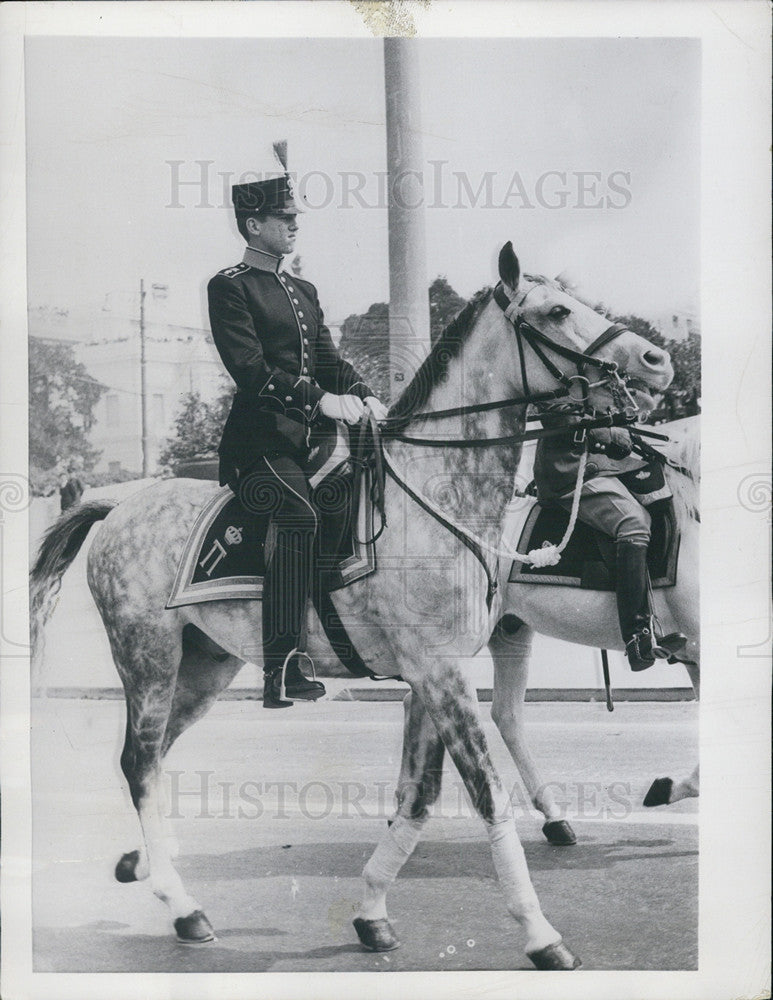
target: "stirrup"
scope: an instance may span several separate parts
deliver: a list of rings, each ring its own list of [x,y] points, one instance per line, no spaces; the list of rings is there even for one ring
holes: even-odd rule
[[[682,652],[687,643],[687,638],[681,632],[675,632],[661,636],[655,635],[652,650],[654,657],[661,659],[668,659],[678,653]]]
[[[280,679],[279,696],[280,700],[286,701],[292,703],[299,701],[317,700],[315,699],[292,698],[287,695],[286,684],[286,673],[287,667],[291,660],[294,656],[305,657],[311,667],[312,676],[311,681],[317,683],[314,661],[307,652],[294,648],[286,656],[282,666]]]

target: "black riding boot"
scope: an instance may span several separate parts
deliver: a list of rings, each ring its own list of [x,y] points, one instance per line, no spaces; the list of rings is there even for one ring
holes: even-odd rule
[[[324,684],[315,680],[309,680],[301,671],[299,661],[303,655],[297,652],[307,605],[311,568],[312,536],[307,538],[297,531],[292,539],[283,539],[280,531],[272,558],[264,578],[263,606],[264,708],[288,708],[297,700],[314,701],[325,694]],[[283,671],[286,700],[281,697]]]
[[[648,597],[647,576],[647,546],[619,540],[616,547],[617,605],[622,637],[626,645],[626,654],[632,671],[640,671],[654,665],[652,623]]]

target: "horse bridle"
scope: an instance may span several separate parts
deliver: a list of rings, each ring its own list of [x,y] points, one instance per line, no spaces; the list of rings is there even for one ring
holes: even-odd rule
[[[502,283],[494,289],[494,298],[515,330],[518,345],[523,385],[526,397],[530,396],[525,359],[524,342],[530,347],[546,369],[569,393],[574,383],[579,381],[582,392],[583,410],[589,411],[588,392],[591,386],[585,372],[587,367],[597,368],[605,377],[600,382],[611,382],[613,389],[622,390],[634,412],[638,409],[627,391],[616,362],[594,357],[595,353],[629,329],[622,323],[613,323],[582,352],[577,351],[556,342],[530,324],[519,312],[527,295],[518,302],[509,299]],[[544,351],[543,347],[575,364],[577,368],[577,375],[566,375]]]
[[[572,428],[582,434],[593,427],[630,426],[638,408],[629,393],[616,363],[592,356],[628,329],[624,324],[613,323],[582,352],[558,344],[526,321],[518,312],[522,304],[510,301],[501,283],[495,288],[493,297],[515,330],[518,345],[524,392],[524,396],[421,413],[411,412],[378,423],[371,412],[361,422],[354,464],[364,469],[367,464],[368,434],[376,457],[371,496],[381,519],[381,526],[368,541],[376,541],[386,526],[385,497],[385,473],[389,474],[409,497],[456,536],[476,557],[485,571],[488,583],[486,601],[489,611],[497,590],[497,578],[488,565],[481,542],[469,532],[454,524],[410,486],[381,455],[381,438],[432,447],[489,447],[501,444],[513,444],[567,432],[565,428],[545,428],[502,437],[471,440],[459,439],[416,438],[402,433],[402,429],[414,419],[440,419],[510,407],[553,401],[570,396],[574,384],[579,381],[582,389],[582,419]],[[595,415],[589,404],[590,381],[584,373],[587,367],[595,367],[602,376],[597,384],[611,383],[612,396],[619,405],[619,394],[627,396],[630,405],[601,416]],[[528,387],[524,345],[528,345],[560,385],[557,389],[532,394]],[[544,351],[549,350],[577,366],[577,375],[566,375]],[[359,498],[359,484],[355,488],[355,497]],[[664,437],[653,433],[647,436]],[[361,478],[355,475],[355,484]]]
[[[608,384],[619,410],[624,413],[626,422],[631,422],[638,408],[630,394],[616,362],[593,357],[597,351],[629,329],[623,324],[613,323],[582,352],[570,348],[558,343],[528,323],[519,312],[526,295],[518,303],[508,297],[503,285],[499,283],[494,290],[493,297],[516,333],[524,394],[522,396],[434,411],[412,412],[396,417],[389,417],[381,426],[385,437],[406,443],[434,447],[482,447],[520,442],[537,438],[553,432],[535,431],[501,437],[472,440],[456,439],[420,438],[405,435],[400,431],[412,420],[421,419],[435,420],[505,408],[554,401],[570,396],[575,384],[579,384],[582,395],[580,402],[584,416],[593,415],[589,402],[589,390],[596,385]],[[524,345],[528,345],[548,372],[556,379],[561,387],[534,394],[529,390]],[[546,349],[573,363],[577,369],[576,374],[568,375],[545,353]],[[602,378],[592,384],[585,373],[587,367],[597,368]]]

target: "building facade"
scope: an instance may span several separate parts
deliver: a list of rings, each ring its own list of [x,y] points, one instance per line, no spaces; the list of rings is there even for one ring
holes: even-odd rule
[[[28,311],[29,336],[71,343],[77,359],[105,389],[94,410],[95,422],[89,434],[90,443],[101,452],[93,471],[115,474],[143,473],[142,420],[142,342],[139,312],[133,317],[125,307],[105,309],[100,316],[79,316],[66,310],[45,307]],[[150,476],[159,470],[159,455],[166,441],[174,432],[176,419],[186,394],[196,392],[205,400],[212,401],[233,386],[220,360],[210,332],[205,329],[175,324],[167,320],[162,286],[150,286],[144,324],[147,470]],[[332,324],[330,329],[336,343],[342,333],[338,324]]]

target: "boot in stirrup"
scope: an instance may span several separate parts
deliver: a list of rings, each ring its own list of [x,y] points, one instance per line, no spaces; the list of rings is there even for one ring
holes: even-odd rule
[[[301,671],[298,660],[303,655],[309,660],[314,675],[314,666],[308,654],[293,649],[287,656],[282,666],[272,668],[264,672],[263,708],[280,708],[291,707],[295,701],[315,701],[326,693],[324,685],[315,678],[310,680]]]

